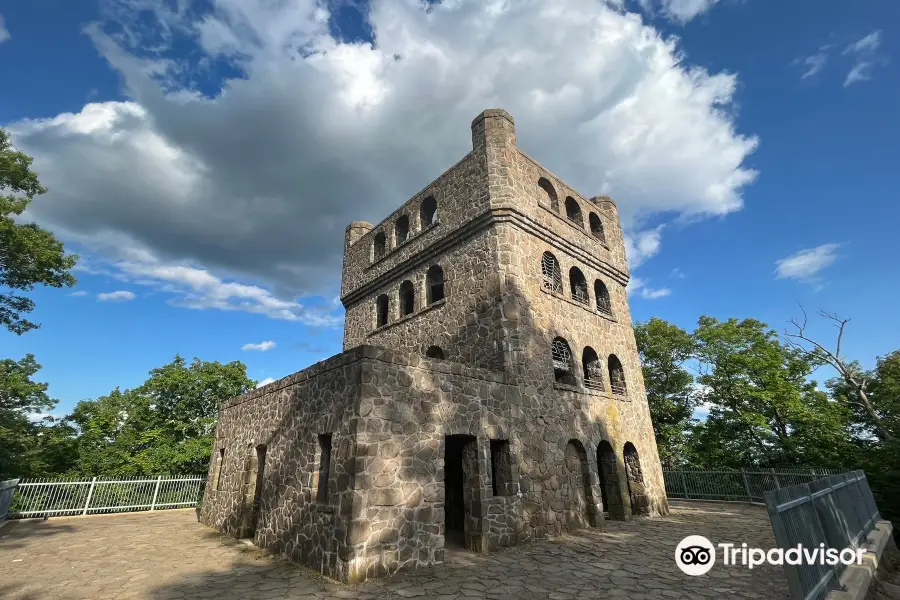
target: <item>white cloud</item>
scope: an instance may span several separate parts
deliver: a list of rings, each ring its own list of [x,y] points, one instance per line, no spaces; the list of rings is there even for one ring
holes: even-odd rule
[[[632,277],[626,287],[626,293],[630,296],[639,295],[641,298],[651,300],[666,297],[672,294],[671,289],[667,288],[660,288],[654,289],[647,286],[647,282],[643,279],[636,277]]]
[[[860,39],[847,46],[842,54],[861,53],[868,53],[876,51],[879,47],[881,42],[881,30],[877,30]]]
[[[827,52],[821,49],[818,53],[802,58],[795,59],[792,64],[798,65],[802,65],[805,69],[799,78],[802,80],[815,76],[823,70],[827,62],[828,56]]]
[[[340,305],[306,306],[296,301],[279,299],[271,292],[259,286],[224,281],[204,269],[182,264],[165,264],[144,256],[148,260],[120,261],[113,266],[116,270],[113,276],[131,283],[150,286],[173,296],[169,303],[176,306],[194,309],[211,309],[246,312],[263,315],[275,319],[300,322],[308,325],[333,327],[340,324]]]
[[[674,278],[681,279],[685,278],[686,276],[683,272],[679,267],[675,267],[670,273],[670,278]]]
[[[851,55],[855,57],[855,61],[844,81],[844,88],[856,83],[872,79],[872,71],[877,58],[876,53],[881,44],[881,30],[877,30],[854,42],[847,46],[842,53],[844,55]]]
[[[244,351],[259,351],[263,352],[267,351],[276,347],[276,342],[272,341],[265,341],[258,343],[252,343],[244,344],[241,349]]]
[[[851,69],[846,77],[843,85],[846,87],[855,83],[865,81],[871,79],[871,71],[874,64],[868,61],[858,61]]]
[[[664,226],[661,225],[655,228],[631,233],[624,236],[624,242],[628,264],[631,269],[635,269],[648,259],[655,255],[659,252],[661,244],[661,236]]]
[[[60,418],[60,415],[52,413],[39,412],[35,413],[27,413],[27,419],[33,423],[39,423],[49,418],[54,420]]]
[[[128,100],[90,103],[77,112],[9,124],[17,146],[35,157],[35,167],[50,192],[31,205],[28,216],[111,262],[113,273],[180,294],[179,306],[243,310],[305,322],[334,323],[331,313],[319,313],[295,302],[298,297],[333,294],[339,282],[345,224],[355,220],[379,221],[471,149],[469,122],[486,107],[504,107],[516,117],[519,146],[586,195],[608,194],[616,199],[629,240],[629,259],[633,267],[660,251],[662,219],[721,216],[742,209],[742,191],[757,175],[743,163],[758,141],[736,132],[733,102],[737,76],[691,66],[672,39],[643,24],[640,16],[594,0],[525,0],[515,3],[460,0],[431,4],[426,12],[420,0],[372,0],[365,16],[378,43],[348,43],[331,36],[327,13],[316,0],[220,0],[211,12],[204,4],[118,0],[113,4],[129,35],[111,36],[101,24],[87,29],[99,52],[122,77]],[[192,86],[212,63],[227,63],[243,76],[223,82],[221,92],[199,93]],[[684,16],[703,7],[668,1],[669,10]]]
[[[789,278],[807,282],[816,282],[821,271],[832,264],[838,257],[838,250],[842,244],[831,243],[818,246],[814,248],[801,250],[789,256],[776,261],[776,278],[780,279]]]
[[[0,14],[0,43],[11,39],[11,35],[8,30],[5,26],[5,22],[4,18],[2,14]]]
[[[644,11],[652,14],[654,12],[659,11],[669,19],[678,23],[683,24],[708,11],[721,0],[639,0],[639,3]]]
[[[272,383],[276,381],[274,378],[268,377],[258,382],[258,383],[255,388],[260,388]]]
[[[84,290],[77,290],[67,294],[70,296],[74,297],[78,297],[87,296],[88,292]]]
[[[129,301],[133,300],[137,297],[133,292],[127,291],[115,291],[113,292],[96,294],[99,301]]]

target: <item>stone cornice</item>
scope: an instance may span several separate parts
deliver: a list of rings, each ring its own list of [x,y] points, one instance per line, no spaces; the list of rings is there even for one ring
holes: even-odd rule
[[[410,271],[424,264],[432,262],[435,257],[471,238],[482,231],[500,223],[509,223],[543,241],[557,250],[570,256],[621,284],[625,287],[630,279],[628,273],[591,254],[552,231],[546,229],[518,210],[510,207],[490,209],[473,218],[427,247],[406,259],[401,261],[380,275],[361,285],[341,298],[343,305],[347,308],[392,281],[400,278]]]

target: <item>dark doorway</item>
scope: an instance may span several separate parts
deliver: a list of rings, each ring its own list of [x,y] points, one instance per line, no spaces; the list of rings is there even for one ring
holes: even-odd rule
[[[617,460],[614,450],[608,441],[604,440],[598,444],[597,453],[597,460],[599,480],[604,513],[611,519],[621,519],[625,517],[625,510],[621,492]]]
[[[445,546],[461,548],[469,547],[466,541],[466,521],[469,511],[472,490],[467,489],[467,480],[474,475],[476,465],[469,464],[477,455],[476,437],[467,435],[450,435],[445,438]]]

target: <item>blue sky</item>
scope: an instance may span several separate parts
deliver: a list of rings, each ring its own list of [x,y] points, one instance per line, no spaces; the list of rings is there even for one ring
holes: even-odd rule
[[[606,192],[618,200],[630,242],[632,314],[638,321],[657,316],[690,328],[701,314],[759,318],[780,329],[802,304],[813,315],[820,307],[851,318],[844,352],[866,364],[899,346],[897,240],[900,138],[898,56],[900,5],[890,0],[859,2],[732,0],[648,0],[626,3],[589,0],[454,1],[423,8],[413,1],[321,4],[312,0],[195,2],[0,0],[0,82],[0,124],[12,131],[14,144],[30,154],[50,193],[37,199],[27,216],[52,230],[83,257],[74,290],[36,289],[39,329],[22,336],[1,333],[4,357],[35,353],[62,415],[78,401],[142,383],[149,370],[180,355],[218,361],[242,360],[254,379],[280,378],[341,350],[341,310],[337,302],[343,229],[352,219],[377,222],[469,150],[469,121],[484,108],[502,106],[515,115],[520,146],[587,196]],[[813,317],[811,331],[827,339],[833,330]]]

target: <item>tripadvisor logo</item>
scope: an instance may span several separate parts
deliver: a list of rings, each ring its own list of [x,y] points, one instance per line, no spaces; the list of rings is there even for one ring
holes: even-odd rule
[[[683,539],[676,548],[675,561],[681,571],[692,576],[698,576],[707,573],[715,563],[717,547],[721,552],[722,564],[727,566],[740,565],[751,569],[763,565],[823,565],[834,566],[840,563],[844,565],[862,564],[865,548],[847,548],[840,550],[833,548],[826,548],[824,544],[809,549],[800,545],[786,549],[776,548],[765,550],[758,548],[750,548],[745,542],[739,546],[733,543],[720,543],[715,545],[703,536],[693,535]]]

